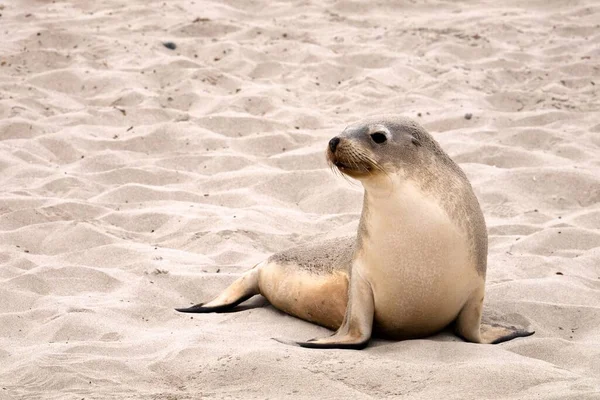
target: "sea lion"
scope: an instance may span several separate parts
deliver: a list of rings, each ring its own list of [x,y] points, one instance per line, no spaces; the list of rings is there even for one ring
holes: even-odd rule
[[[364,188],[364,201],[357,234],[353,237],[335,239],[293,248],[274,255],[245,273],[212,301],[176,311],[200,313],[227,311],[256,294],[264,295],[276,308],[297,317],[336,330],[332,336],[295,343],[303,347],[316,348],[365,348],[373,331],[391,338],[402,339],[423,337],[433,334],[454,323],[455,332],[466,341],[478,343],[497,343],[534,333],[510,326],[492,325],[481,326],[488,248],[487,232],[483,214],[467,177],[426,130],[414,121],[399,117],[380,117],[367,119],[351,125],[328,143],[327,158],[332,168],[361,182]]]

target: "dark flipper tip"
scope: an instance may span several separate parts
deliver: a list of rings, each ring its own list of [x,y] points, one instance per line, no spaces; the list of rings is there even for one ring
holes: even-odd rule
[[[231,311],[233,309],[238,305],[252,297],[254,295],[249,295],[238,299],[232,303],[224,304],[216,306],[205,306],[204,303],[200,303],[187,308],[176,308],[175,310],[179,312],[186,313],[219,313]]]
[[[205,303],[201,303],[187,308],[176,308],[175,310],[179,312],[186,313],[217,313],[227,311],[236,306],[234,305],[227,305],[212,307],[205,307],[203,304]]]
[[[368,341],[363,342],[359,343],[318,343],[313,340],[304,342],[298,342],[286,339],[272,338],[274,340],[280,343],[287,345],[298,347],[308,348],[315,349],[350,349],[357,350],[364,349],[368,345]]]
[[[516,338],[523,337],[527,337],[532,335],[536,332],[534,331],[516,330],[514,331],[508,335],[498,338],[490,343],[491,344],[499,344]]]
[[[175,308],[176,311],[184,313],[202,313],[211,312],[206,310],[208,309],[204,307],[203,306],[204,303],[200,303],[187,308]]]
[[[361,350],[367,347],[368,341],[357,343],[324,343],[312,342],[297,342],[297,345],[304,348],[319,349],[340,349],[357,350]]]

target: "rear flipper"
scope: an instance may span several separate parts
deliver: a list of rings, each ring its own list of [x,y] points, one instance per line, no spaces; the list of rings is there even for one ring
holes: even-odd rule
[[[245,273],[222,292],[219,296],[207,303],[202,303],[186,308],[177,308],[176,311],[187,313],[216,313],[229,311],[239,304],[259,293],[258,276],[258,266]]]

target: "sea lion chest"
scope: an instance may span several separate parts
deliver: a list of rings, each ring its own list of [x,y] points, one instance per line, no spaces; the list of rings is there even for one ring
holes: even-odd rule
[[[360,245],[352,272],[357,273],[369,281],[373,292],[375,307],[375,322],[379,329],[394,336],[412,336],[411,332],[436,331],[443,328],[455,318],[468,296],[470,286],[475,287],[477,275],[470,262],[468,244],[465,233],[456,226],[437,200],[427,195],[411,184],[402,184],[398,189],[386,194],[371,195],[367,192],[359,236]]]

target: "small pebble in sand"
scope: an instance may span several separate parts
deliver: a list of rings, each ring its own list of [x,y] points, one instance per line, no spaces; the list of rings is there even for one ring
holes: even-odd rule
[[[162,45],[171,50],[175,50],[177,47],[175,43],[173,42],[163,42]]]
[[[473,116],[472,113],[466,113],[464,116],[464,117],[466,120],[470,120],[472,117]]]

